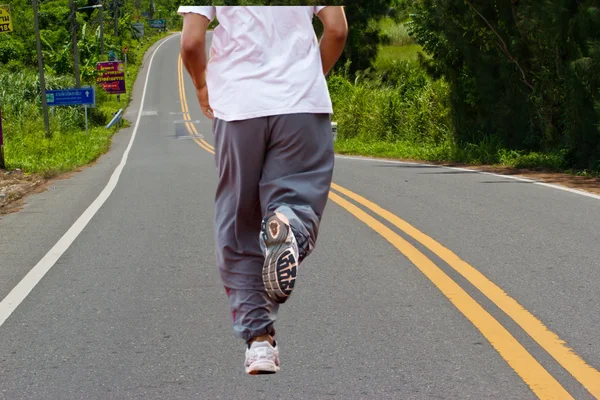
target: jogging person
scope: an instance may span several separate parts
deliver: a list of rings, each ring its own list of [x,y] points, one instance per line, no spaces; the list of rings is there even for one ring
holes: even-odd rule
[[[275,339],[274,325],[279,306],[289,298],[295,286],[299,265],[314,249],[333,174],[334,156],[330,115],[333,111],[325,77],[339,59],[345,45],[348,28],[343,8],[335,6],[247,7],[181,6],[177,12],[183,16],[181,55],[186,69],[192,78],[203,113],[213,121],[218,182],[215,199],[215,235],[218,268],[230,302],[234,334],[247,342],[245,368],[250,375],[279,372],[279,347]],[[219,23],[213,34],[210,58],[206,56],[207,27],[216,16]],[[323,22],[324,32],[319,43],[312,25],[314,14]]]

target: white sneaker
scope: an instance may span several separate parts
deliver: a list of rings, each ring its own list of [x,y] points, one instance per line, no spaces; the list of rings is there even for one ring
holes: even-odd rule
[[[279,351],[276,341],[274,347],[268,342],[258,342],[254,341],[251,346],[246,349],[246,359],[245,363],[246,373],[251,375],[266,374],[273,374],[280,371],[279,362]]]
[[[285,303],[292,293],[294,288],[297,275],[299,253],[298,244],[287,218],[283,214],[275,213],[268,216],[263,219],[260,238],[263,244],[266,249],[265,260],[262,272],[263,281],[267,294],[278,303]]]

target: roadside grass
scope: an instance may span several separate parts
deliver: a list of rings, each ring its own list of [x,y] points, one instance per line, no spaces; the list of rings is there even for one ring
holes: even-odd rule
[[[569,173],[574,175],[596,177],[600,177],[599,172],[589,171],[575,171],[563,169],[563,155],[559,153],[550,153],[546,154],[533,152],[527,153],[521,153],[499,148],[490,147],[490,143],[472,144],[462,147],[451,141],[435,144],[422,144],[406,141],[399,141],[393,142],[378,140],[367,142],[358,138],[341,138],[335,144],[335,149],[339,154],[369,156],[402,160],[468,164],[477,165],[486,165],[512,167],[519,169],[544,170]]]
[[[335,149],[337,153],[347,155],[356,155],[396,159],[409,160],[436,161],[442,161],[451,158],[451,148],[444,146],[436,146],[432,145],[426,146],[404,141],[393,142],[378,140],[367,142],[359,138],[339,138],[335,144]]]
[[[119,128],[105,129],[106,125],[120,108],[125,109],[130,102],[132,88],[138,74],[144,54],[152,44],[164,37],[168,34],[162,33],[144,39],[137,48],[129,50],[136,53],[136,63],[129,63],[126,71],[127,83],[127,92],[117,101],[116,96],[105,94],[100,88],[96,88],[96,108],[88,108],[89,128],[89,135],[86,135],[84,113],[83,107],[56,107],[49,110],[51,138],[46,138],[41,107],[38,78],[35,71],[25,71],[20,73],[0,72],[1,93],[3,102],[3,123],[5,138],[5,159],[7,169],[20,169],[25,172],[38,174],[48,179],[63,173],[72,171],[90,163],[109,150],[112,136]],[[47,89],[74,87],[74,78],[49,75],[47,79]],[[129,122],[123,119],[122,127],[128,126]],[[82,86],[90,83],[82,82]],[[1,83],[10,82],[10,85]]]
[[[20,169],[29,173],[36,173],[47,179],[72,170],[96,160],[99,155],[107,151],[110,146],[110,140],[116,129],[107,130],[103,127],[94,127],[90,129],[89,136],[83,131],[62,132],[56,129],[50,139],[45,137],[43,121],[35,120],[25,124],[20,132],[10,137],[6,147],[7,169]],[[23,133],[26,129],[31,133]]]

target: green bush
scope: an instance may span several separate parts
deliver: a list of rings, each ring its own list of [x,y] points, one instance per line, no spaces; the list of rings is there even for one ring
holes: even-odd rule
[[[19,55],[23,50],[22,44],[16,41],[12,40],[0,40],[0,63],[6,64],[13,60],[17,59]]]
[[[452,125],[449,113],[449,87],[443,80],[435,81],[416,65],[408,62],[397,61],[389,64],[385,70],[374,73],[368,72],[356,78],[354,84],[348,81],[347,77],[337,74],[332,75],[328,82],[334,108],[334,118],[339,123],[339,138],[359,138],[367,142],[374,141],[384,141],[391,142],[402,141],[421,144],[438,144],[452,138]]]

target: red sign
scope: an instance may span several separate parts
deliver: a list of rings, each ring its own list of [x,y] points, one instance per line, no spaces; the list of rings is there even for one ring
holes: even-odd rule
[[[98,73],[96,81],[104,90],[107,94],[121,94],[126,93],[125,77],[124,64],[120,61],[111,61],[109,62],[99,62],[97,65],[97,71]]]

